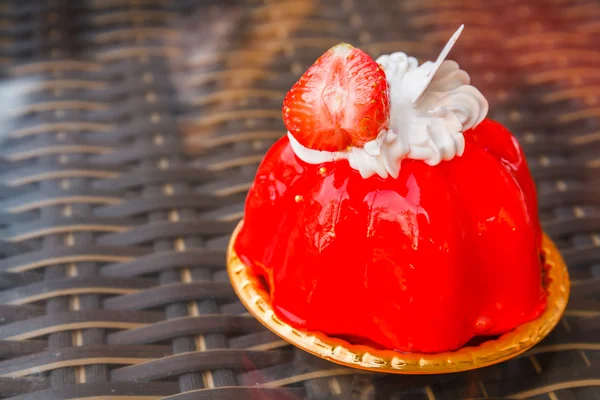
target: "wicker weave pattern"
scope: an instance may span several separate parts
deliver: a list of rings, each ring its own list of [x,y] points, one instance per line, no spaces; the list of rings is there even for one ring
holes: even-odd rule
[[[81,398],[184,399],[430,399],[483,398],[600,399],[600,269],[600,193],[599,188],[600,108],[600,4],[587,0],[478,1],[474,0],[211,0],[29,0],[3,0],[0,5],[0,151],[0,398],[55,399]],[[492,103],[492,117],[504,123],[520,138],[537,182],[544,228],[562,250],[574,282],[569,310],[554,334],[527,355],[500,365],[463,374],[422,377],[368,375],[319,360],[291,347],[261,327],[238,302],[227,280],[224,263],[228,236],[243,213],[243,199],[264,152],[284,132],[280,117],[280,103],[288,87],[326,48],[342,40],[361,46],[374,56],[401,49],[423,60],[433,58],[459,23],[468,27],[452,54]]]

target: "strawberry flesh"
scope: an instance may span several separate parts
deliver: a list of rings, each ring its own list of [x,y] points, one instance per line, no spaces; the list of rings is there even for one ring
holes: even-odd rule
[[[367,142],[375,139],[381,130],[388,128],[389,114],[389,102],[388,87],[384,72],[370,56],[349,44],[341,43],[330,49],[317,60],[288,92],[283,105],[283,118],[287,129],[301,145],[314,150],[329,151],[345,151],[352,147],[361,147]]]

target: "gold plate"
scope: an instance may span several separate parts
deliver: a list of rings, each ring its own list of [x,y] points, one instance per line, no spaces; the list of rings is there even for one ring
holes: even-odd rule
[[[317,332],[308,332],[296,329],[281,320],[275,315],[270,302],[270,297],[250,268],[243,264],[233,249],[233,244],[242,225],[243,221],[236,227],[229,244],[227,259],[227,267],[230,280],[238,296],[249,312],[270,330],[287,341],[301,349],[317,356],[345,366],[377,372],[404,374],[430,374],[459,372],[492,365],[512,358],[528,350],[547,336],[558,323],[565,310],[569,296],[570,284],[566,265],[551,239],[544,234],[542,247],[545,257],[544,276],[543,283],[548,295],[548,305],[546,310],[539,318],[521,325],[496,339],[490,339],[477,346],[462,347],[455,351],[431,354],[417,353],[402,353],[390,350],[382,350],[360,345],[354,345],[342,340]]]

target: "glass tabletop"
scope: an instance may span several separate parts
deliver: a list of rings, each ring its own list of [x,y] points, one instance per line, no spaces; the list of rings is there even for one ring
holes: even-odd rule
[[[93,398],[252,399],[505,399],[600,399],[600,193],[599,189],[600,145],[600,2],[585,0],[478,1],[474,0],[81,0],[0,0],[0,200],[0,398],[39,399]],[[343,40],[375,56],[402,50],[422,61],[434,59],[460,23],[466,28],[451,54],[490,102],[490,117],[509,127],[521,143],[536,183],[543,229],[557,244],[566,261],[573,286],[566,314],[548,338],[524,355],[500,364],[464,373],[408,376],[366,373],[321,360],[287,344],[251,317],[235,296],[228,279],[224,261],[229,235],[243,215],[245,197],[264,152],[286,132],[281,119],[281,103],[288,89],[327,48]]]

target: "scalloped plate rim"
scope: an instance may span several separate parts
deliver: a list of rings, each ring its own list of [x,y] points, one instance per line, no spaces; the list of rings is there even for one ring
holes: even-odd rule
[[[566,308],[570,291],[570,284],[566,264],[552,240],[544,233],[542,249],[546,257],[545,264],[544,286],[548,294],[548,306],[542,315],[536,319],[523,324],[495,339],[488,340],[477,346],[464,346],[451,352],[435,353],[403,353],[392,350],[381,350],[362,345],[355,345],[338,338],[328,336],[319,332],[310,332],[296,329],[277,318],[271,307],[269,296],[249,269],[239,258],[233,249],[233,245],[243,223],[242,219],[232,233],[227,252],[227,269],[230,281],[238,297],[251,314],[272,332],[291,344],[314,355],[332,362],[349,367],[368,371],[399,374],[432,374],[462,372],[495,364],[516,357],[536,345],[556,327]]]

